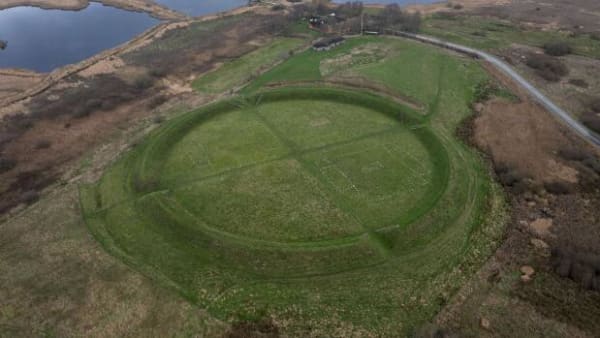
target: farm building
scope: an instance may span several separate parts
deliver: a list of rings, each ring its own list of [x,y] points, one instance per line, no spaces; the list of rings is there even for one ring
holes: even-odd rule
[[[309,18],[309,22],[312,27],[318,27],[326,23],[325,22],[321,17],[315,16],[313,16]]]
[[[312,48],[316,51],[326,51],[341,44],[345,42],[345,38],[340,36],[336,36],[336,37],[325,38],[318,41],[314,43]]]

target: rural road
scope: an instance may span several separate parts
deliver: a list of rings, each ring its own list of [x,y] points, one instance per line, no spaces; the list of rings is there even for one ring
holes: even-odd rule
[[[497,57],[485,52],[475,49],[457,44],[452,43],[428,36],[413,34],[402,32],[393,32],[397,35],[402,36],[456,51],[470,56],[479,58],[488,62],[518,83],[524,89],[540,104],[553,114],[564,122],[569,127],[581,136],[600,148],[600,136],[593,132],[571,116],[571,115],[554,103],[539,90],[519,74],[509,65]]]

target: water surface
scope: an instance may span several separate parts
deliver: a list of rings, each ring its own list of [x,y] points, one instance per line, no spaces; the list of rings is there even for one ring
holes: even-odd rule
[[[6,50],[0,50],[0,68],[23,68],[43,72],[48,72],[59,67],[86,59],[104,50],[109,49],[127,41],[160,22],[144,13],[131,12],[111,7],[107,7],[96,3],[92,3],[86,9],[79,11],[47,10],[31,7],[17,7],[4,10],[0,10],[0,40],[9,41]]]
[[[179,11],[191,16],[197,16],[211,14],[228,10],[249,4],[247,0],[156,0],[154,1],[175,10]]]

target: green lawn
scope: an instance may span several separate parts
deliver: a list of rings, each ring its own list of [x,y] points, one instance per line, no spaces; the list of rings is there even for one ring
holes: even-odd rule
[[[307,51],[294,56],[252,82],[238,98],[218,102],[174,118],[150,134],[146,140],[115,163],[98,184],[82,187],[81,197],[85,218],[92,233],[108,251],[223,321],[254,320],[271,315],[285,336],[406,336],[434,316],[441,307],[489,256],[500,240],[505,213],[503,196],[492,182],[478,154],[455,138],[455,128],[469,113],[476,86],[488,77],[475,61],[460,58],[438,49],[394,38],[366,37],[351,39],[339,48],[323,53]],[[375,94],[323,85],[331,77],[359,78],[383,85],[421,102],[427,109],[426,114]],[[274,83],[291,86],[268,88]]]
[[[199,91],[207,93],[220,93],[245,83],[258,75],[262,67],[266,67],[278,61],[285,60],[289,55],[290,51],[294,51],[307,42],[305,40],[297,38],[277,38],[266,46],[258,49],[237,59],[227,62],[218,69],[200,77],[193,82],[193,88]]]
[[[243,92],[249,93],[269,83],[304,81],[313,81],[322,79],[320,68],[320,61],[326,58],[346,53],[354,47],[359,46],[369,40],[361,38],[352,39],[339,47],[329,51],[321,52],[317,52],[311,49],[294,57],[258,78],[250,84]]]

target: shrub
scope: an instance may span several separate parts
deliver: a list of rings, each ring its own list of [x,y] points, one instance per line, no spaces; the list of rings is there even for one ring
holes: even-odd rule
[[[573,192],[573,187],[569,183],[562,181],[554,181],[550,182],[547,182],[543,185],[547,192],[548,192],[555,195],[564,195],[569,194]]]
[[[167,72],[165,68],[157,67],[158,68],[153,68],[149,71],[149,75],[152,77],[157,78],[162,78],[166,76],[167,74]]]
[[[348,2],[339,5],[337,9],[337,11],[347,17],[347,18],[358,17],[363,13],[363,3],[360,1],[351,1],[353,2],[348,1]]]
[[[561,60],[550,57],[545,55],[539,54],[531,54],[528,58],[526,62],[527,66],[536,70],[536,73],[543,78],[549,81],[554,82],[559,81],[562,77],[567,75],[569,71],[567,67]]]
[[[144,180],[140,179],[135,179],[134,182],[134,190],[137,192],[144,193],[148,193],[157,190],[159,183],[157,180],[153,179],[148,179]]]
[[[91,110],[86,109],[86,107],[85,106],[76,107],[72,114],[74,118],[84,118],[90,115],[91,114]]]
[[[149,109],[153,109],[165,103],[169,99],[164,95],[159,95],[154,97],[148,102],[147,106]]]
[[[569,80],[569,83],[575,86],[582,88],[588,88],[589,86],[589,85],[585,80],[581,79],[573,79]]]
[[[571,275],[571,271],[572,263],[571,259],[567,257],[560,259],[558,266],[556,268],[556,273],[560,276],[564,278],[566,278],[570,276]]]
[[[143,75],[138,77],[134,80],[134,87],[139,90],[144,90],[149,88],[153,86],[154,82],[154,80],[151,76],[147,75]]]
[[[11,189],[24,191],[29,190],[35,190],[40,186],[40,182],[43,178],[40,171],[33,170],[31,171],[23,171],[19,172],[16,176],[16,180],[11,183]]]
[[[591,110],[596,113],[600,113],[600,98],[595,98],[591,101],[590,106]]]
[[[3,173],[12,170],[16,165],[17,164],[15,160],[1,157],[0,160],[0,173]]]
[[[570,45],[568,43],[559,41],[554,41],[556,42],[551,42],[544,44],[543,48],[546,54],[554,56],[562,56],[567,55],[572,53],[572,49]]]
[[[14,130],[20,132],[25,131],[33,127],[34,123],[32,117],[23,113],[19,113],[11,115],[5,117],[4,120],[7,123],[8,129]]]
[[[152,121],[156,124],[160,124],[164,122],[165,120],[166,119],[162,116],[155,116]]]
[[[46,149],[50,148],[52,143],[48,140],[40,140],[36,142],[35,147],[37,149]]]
[[[590,156],[581,162],[589,168],[593,170],[597,173],[600,174],[600,159],[596,157],[592,157]]]
[[[595,192],[598,187],[600,187],[600,177],[596,171],[592,168],[586,165],[582,162],[577,162],[574,167],[578,172],[578,184],[582,192]]]
[[[551,262],[555,272],[560,276],[564,278],[569,278],[580,284],[583,288],[588,289],[600,290],[600,281],[597,274],[600,273],[600,257],[596,254],[587,254],[577,253],[569,249],[557,248],[553,248],[551,252]]]
[[[542,186],[533,180],[528,178],[522,178],[515,181],[512,186],[512,193],[519,195],[529,193],[533,193],[539,195],[542,189]]]
[[[474,101],[477,102],[484,102],[488,100],[496,89],[494,85],[488,81],[484,81],[477,84],[475,88],[474,97]]]
[[[134,84],[130,84],[113,75],[99,75],[91,80],[87,80],[85,85],[66,89],[62,92],[60,100],[50,102],[42,97],[34,97],[28,107],[31,111],[32,118],[37,119],[47,119],[67,115],[77,118],[85,117],[97,110],[110,110],[122,104],[138,98],[143,94],[142,90],[136,88]],[[146,74],[145,78],[152,80],[152,78]],[[138,83],[142,88],[145,84]]]
[[[523,180],[524,176],[515,170],[510,170],[510,171],[503,173],[499,175],[499,179],[500,183],[506,186],[512,187]]]
[[[587,289],[591,289],[592,285],[593,278],[595,273],[592,267],[579,261],[575,261],[572,265],[570,275],[572,279],[580,284],[583,288]]]
[[[239,320],[231,325],[230,329],[225,333],[224,338],[237,338],[260,337],[279,337],[279,329],[277,325],[270,319],[259,319],[251,318],[249,319],[245,319]]]
[[[581,119],[584,125],[585,125],[589,128],[598,133],[600,133],[600,116],[596,113],[591,112],[584,114]]]
[[[21,194],[20,199],[21,203],[26,203],[24,204],[29,205],[35,203],[38,199],[39,201],[39,194],[38,192],[33,190],[28,190],[30,191],[26,191]]]
[[[509,165],[505,163],[494,163],[494,169],[499,181],[503,186],[508,187],[514,187],[520,185],[521,183],[525,183],[526,176],[521,173]]]
[[[100,108],[103,106],[103,102],[102,100],[93,98],[86,101],[85,105],[85,109],[91,112]]]
[[[559,150],[559,156],[563,158],[564,159],[571,161],[582,161],[590,157],[588,153],[582,149],[570,147],[568,148],[564,148]]]

